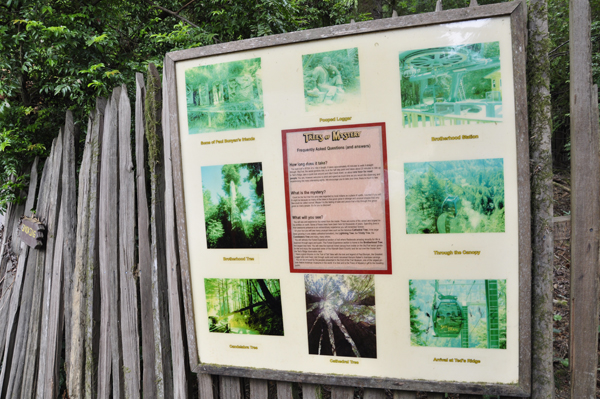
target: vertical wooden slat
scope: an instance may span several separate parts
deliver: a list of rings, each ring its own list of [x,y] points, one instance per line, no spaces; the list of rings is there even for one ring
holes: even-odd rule
[[[446,396],[442,393],[435,392],[431,392],[427,393],[427,399],[444,399],[444,396]]]
[[[62,246],[64,242],[65,218],[65,202],[61,202],[61,207],[59,213],[55,244],[54,259],[52,265],[52,278],[50,292],[50,298],[49,317],[47,332],[46,346],[41,349],[45,351],[45,363],[40,363],[40,377],[38,377],[38,398],[48,399],[56,397],[58,386],[58,363],[60,356],[62,341],[62,329],[64,318],[62,302],[63,286],[63,255]],[[44,378],[40,378],[43,373]]]
[[[51,184],[51,189],[49,194],[48,203],[49,204],[46,225],[47,238],[46,243],[46,252],[44,268],[44,280],[43,299],[41,313],[41,322],[37,384],[36,392],[38,397],[43,398],[43,393],[46,388],[47,356],[49,349],[49,324],[53,321],[50,320],[51,292],[53,281],[53,275],[54,255],[57,250],[55,246],[59,225],[58,218],[60,211],[60,204],[62,187],[63,137],[62,128],[55,144],[52,163],[53,169]]]
[[[281,381],[277,381],[277,399],[291,399],[293,398],[292,389],[292,383],[288,382]]]
[[[45,378],[38,378],[38,397],[47,398],[53,398],[58,394],[59,379],[58,367],[61,352],[64,322],[64,300],[67,294],[63,287],[68,284],[65,280],[65,267],[72,267],[71,259],[74,255],[74,229],[72,219],[76,218],[72,215],[76,210],[75,185],[74,173],[75,169],[74,127],[71,113],[68,111],[63,135],[62,158],[62,171],[60,178],[62,186],[61,190],[60,207],[55,244],[54,257],[52,264],[52,272],[47,334],[45,351],[46,355],[45,364],[40,363],[40,374],[42,374],[42,367],[46,367],[43,373]]]
[[[88,118],[87,134],[79,176],[79,181],[76,246],[75,267],[73,273],[72,303],[71,307],[72,317],[71,325],[66,324],[65,328],[71,330],[71,344],[69,360],[70,366],[66,376],[68,391],[71,399],[79,399],[83,397],[84,379],[84,360],[85,350],[84,343],[86,299],[85,294],[85,275],[84,262],[87,255],[87,235],[89,231],[89,219],[90,172],[92,152],[93,151],[91,142],[94,119],[93,111]]]
[[[375,389],[365,388],[364,391],[364,399],[384,399],[386,398],[385,391],[382,389]]]
[[[104,114],[107,103],[106,99],[100,97],[96,102],[96,110],[91,132],[90,143],[92,150],[90,162],[89,224],[87,235],[87,245],[84,262],[86,310],[85,317],[85,399],[91,399],[96,398],[97,371],[99,347],[100,308],[99,293],[100,288],[99,279],[99,219],[98,215],[99,207],[100,160],[104,127]]]
[[[148,160],[151,183],[151,223],[152,293],[153,319],[155,342],[155,367],[157,399],[169,398],[173,390],[173,375],[169,323],[169,307],[166,254],[165,208],[164,204],[165,186],[162,134],[162,94],[160,78],[156,67],[152,63],[148,65],[145,109],[147,109],[146,116],[145,132],[148,144]]]
[[[135,234],[136,221],[135,206],[135,181],[133,164],[131,152],[131,106],[126,86],[122,84],[119,105],[119,250],[120,296],[123,361],[125,396],[131,399],[140,398],[140,365],[137,298],[135,250],[136,245]]]
[[[177,112],[170,112],[168,99],[169,91],[175,88],[174,76],[169,73],[169,68],[165,67],[165,71],[163,75],[163,133],[165,176],[165,211],[167,271],[169,294],[169,310],[173,372],[173,397],[177,399],[187,397],[187,388],[184,350],[183,345],[183,324],[180,303],[180,294],[178,280],[179,265],[175,219],[173,180],[173,171],[171,159],[170,126],[170,121]],[[168,63],[169,58],[165,56],[165,64]]]
[[[23,378],[23,369],[25,362],[25,357],[27,342],[27,334],[29,330],[34,292],[33,290],[35,281],[36,272],[37,256],[40,251],[30,250],[27,259],[24,278],[22,298],[19,306],[18,321],[12,358],[12,363],[6,389],[3,393],[6,398],[19,397],[21,390],[21,385]],[[47,184],[47,179],[48,169],[44,168],[40,184],[39,195],[38,209],[43,206],[45,188]],[[32,183],[37,184],[37,168],[38,158],[36,158],[31,173],[28,200],[32,194]],[[31,208],[26,207],[26,215],[32,216]]]
[[[8,311],[8,321],[6,327],[6,340],[4,348],[4,353],[2,361],[2,368],[0,372],[0,397],[12,397],[7,395],[9,377],[16,372],[17,365],[12,359],[16,356],[18,358],[20,351],[20,347],[16,345],[16,340],[22,341],[22,337],[17,337],[18,319],[18,311],[20,306],[26,307],[29,298],[22,297],[21,293],[24,286],[24,280],[27,274],[29,248],[26,244],[21,243],[20,253],[17,268],[15,281],[12,289],[10,303]],[[38,159],[37,156],[31,168],[29,188],[25,207],[27,216],[31,215],[31,210],[34,206],[35,202],[37,185],[37,167]]]
[[[416,392],[412,391],[400,391],[394,390],[393,393],[393,399],[416,399],[417,395]]]
[[[331,393],[332,399],[352,399],[354,396],[354,387],[338,386],[332,386]],[[371,390],[374,392],[367,393],[365,390],[365,399],[382,399],[375,396],[378,390]]]
[[[20,218],[23,214],[24,208],[24,204],[11,204],[7,217],[8,220],[3,238],[3,242],[0,260],[0,270],[3,270],[3,274],[0,274],[0,280],[2,280],[2,288],[0,296],[0,353],[4,353],[4,346],[6,339],[6,330],[9,314],[9,305],[13,287],[15,280],[15,276],[17,264],[13,260],[13,254],[18,257],[18,250],[14,249],[14,242],[20,242],[17,232]]]
[[[152,261],[150,249],[150,226],[146,186],[146,153],[145,136],[144,99],[146,92],[142,73],[136,73],[135,131],[136,159],[136,176],[138,220],[138,244],[140,287],[142,355],[143,369],[142,383],[143,397],[149,399],[155,399],[157,391],[155,372],[155,339],[153,323],[152,288]]]
[[[268,399],[268,381],[260,379],[249,379],[250,391],[250,399]]]
[[[98,398],[108,398],[112,390],[112,396],[120,398],[122,394],[122,363],[120,347],[121,343],[118,319],[119,306],[118,253],[118,113],[118,104],[121,88],[117,87],[113,92],[112,96],[107,105],[102,143],[102,156],[100,178],[99,218],[99,254],[101,305],[101,317],[100,340],[98,375]],[[109,385],[112,377],[112,389]]]
[[[241,379],[237,377],[219,376],[219,384],[220,392],[219,399],[243,399]]]
[[[64,219],[64,242],[62,246],[63,256],[64,278],[64,325],[68,327],[64,329],[65,339],[65,370],[68,376],[70,369],[71,334],[72,318],[72,299],[73,271],[75,267],[76,247],[77,215],[77,193],[75,139],[75,130],[72,113],[69,109],[66,113],[64,142],[63,145],[63,179],[62,202],[66,203]]]
[[[303,399],[318,399],[320,398],[320,394],[321,386],[316,384],[314,384],[302,383],[302,391]]]
[[[48,223],[48,218],[50,206],[50,195],[53,189],[53,183],[56,181],[54,167],[57,140],[56,138],[53,142],[49,157],[45,160],[39,203],[36,216],[46,223],[46,244],[44,249],[38,251],[36,261],[30,320],[27,336],[27,341],[24,364],[23,378],[21,388],[23,398],[30,398],[35,394],[36,385],[37,367],[40,353],[39,348],[40,342],[42,311],[42,302],[44,293],[45,279],[45,271],[46,255],[48,251],[50,227]]]
[[[214,399],[213,381],[212,376],[208,374],[198,374],[198,383],[199,399]]]
[[[600,211],[598,196],[600,192],[600,182],[599,139],[592,124],[592,120],[596,113],[592,111],[592,90],[593,84],[591,66],[591,11],[589,1],[579,1],[571,0],[569,17],[570,61],[571,147],[571,178],[572,186],[571,207],[572,215],[570,301],[570,334],[569,339],[572,398],[596,398],[598,327],[598,278]],[[593,123],[597,125],[597,118]]]

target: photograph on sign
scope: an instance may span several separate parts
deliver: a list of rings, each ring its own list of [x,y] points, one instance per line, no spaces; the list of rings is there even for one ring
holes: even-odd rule
[[[357,103],[360,96],[360,77],[358,48],[345,49],[314,54],[302,55],[302,65],[304,77],[304,90],[306,111],[317,110],[326,111],[331,105],[338,104],[346,108]]]
[[[448,161],[406,163],[404,167],[406,202],[406,234],[425,234],[505,232],[505,200],[503,159],[480,159],[478,160]]]
[[[264,199],[263,175],[261,162],[254,163],[205,166],[201,167],[203,200],[207,243],[208,248],[267,248],[267,238]]]
[[[284,335],[281,300],[280,283],[278,279],[224,279],[214,278],[205,280],[206,303],[209,322],[209,331],[218,333],[265,335]]]
[[[338,356],[364,358],[377,358],[377,351],[375,307],[375,287],[373,275],[343,275],[305,274],[307,324],[308,328],[308,341],[309,353],[315,355]]]
[[[387,174],[385,139],[385,124],[339,126],[328,128],[286,130],[282,132],[287,214],[290,254],[290,268],[292,272],[315,271],[342,271],[391,273],[390,236],[389,232]]]
[[[446,21],[424,24],[415,19],[399,18],[241,41],[175,52],[171,78],[175,83],[170,104],[177,112],[176,124],[170,119],[174,158],[180,157],[180,167],[175,167],[175,192],[182,195],[183,207],[176,207],[178,219],[185,222],[179,232],[182,266],[189,268],[188,342],[197,342],[198,361],[191,368],[203,372],[267,379],[386,388],[409,387],[418,391],[424,379],[438,390],[448,386],[522,395],[523,348],[528,342],[520,323],[528,309],[521,278],[527,275],[523,235],[529,220],[523,198],[530,168],[519,163],[528,149],[521,135],[526,124],[515,105],[524,98],[520,63],[515,65],[513,20],[510,13],[487,15],[477,6],[478,18]],[[471,359],[446,363],[439,359]]]
[[[415,346],[432,347],[506,349],[506,335],[507,331],[506,316],[506,280],[410,280],[410,311],[411,345]]]
[[[472,44],[413,50],[400,53],[399,57],[401,80],[403,123],[405,127],[461,125],[472,123],[493,123],[502,121],[502,83],[500,67],[500,51],[498,42]]]
[[[261,58],[209,65],[190,69],[185,72],[189,134],[254,128],[264,127],[264,117],[262,97]]]

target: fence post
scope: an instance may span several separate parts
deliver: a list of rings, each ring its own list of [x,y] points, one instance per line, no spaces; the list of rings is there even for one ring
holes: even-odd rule
[[[598,119],[592,120],[597,114],[592,111],[593,84],[591,70],[591,13],[589,1],[571,0],[569,17],[570,61],[571,146],[571,164],[572,186],[571,209],[572,213],[570,303],[570,338],[571,398],[594,398],[596,393],[598,329],[598,278],[600,211],[599,201],[600,185],[599,139],[597,133]]]

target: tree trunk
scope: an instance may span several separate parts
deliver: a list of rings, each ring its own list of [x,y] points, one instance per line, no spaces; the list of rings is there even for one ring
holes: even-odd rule
[[[529,90],[528,94],[530,135],[532,206],[532,250],[533,254],[532,277],[533,282],[532,291],[532,398],[553,398],[554,392],[553,361],[553,285],[553,232],[552,228],[553,204],[551,138],[551,110],[548,48],[549,50],[548,27],[547,0],[529,0],[529,20],[528,73],[527,77]]]

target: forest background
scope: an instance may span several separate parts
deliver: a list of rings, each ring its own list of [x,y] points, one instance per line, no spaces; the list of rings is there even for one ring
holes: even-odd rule
[[[24,172],[36,155],[47,156],[53,138],[57,136],[67,108],[73,111],[75,122],[80,131],[78,148],[80,158],[82,153],[88,114],[95,106],[96,97],[107,96],[113,87],[125,83],[133,96],[135,72],[145,72],[148,64],[153,62],[161,71],[163,56],[170,51],[293,31],[348,23],[353,19],[357,21],[390,17],[394,9],[400,15],[435,11],[435,0],[159,0],[130,1],[110,0],[0,0],[0,211],[5,210],[8,203],[21,200],[20,191],[27,183],[28,176]],[[555,170],[569,168],[569,49],[568,0],[548,0],[550,69],[552,104],[553,159]],[[591,0],[592,20],[592,49],[594,81],[600,84],[600,0]],[[467,7],[471,0],[443,0],[444,9]],[[478,0],[479,5],[502,2],[498,0]]]

